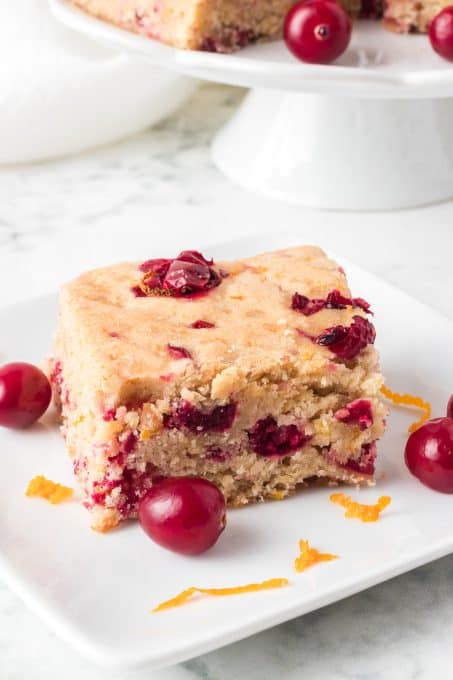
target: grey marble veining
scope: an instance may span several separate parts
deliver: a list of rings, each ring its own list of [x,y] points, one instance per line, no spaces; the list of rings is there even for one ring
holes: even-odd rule
[[[58,161],[0,170],[0,253],[4,254],[21,249],[33,249],[63,230],[90,228],[97,223],[112,216],[127,216],[129,206],[145,210],[149,206],[172,204],[193,205],[209,201],[224,179],[213,170],[208,151],[209,142],[215,129],[229,116],[242,96],[242,90],[218,86],[201,88],[181,111],[154,128],[118,144]]]
[[[152,246],[157,234],[168,249],[185,238],[185,243],[214,242],[244,235],[285,229],[302,241],[320,243],[360,264],[453,318],[453,231],[453,203],[419,210],[385,214],[319,213],[258,198],[227,182],[213,166],[209,153],[209,142],[217,129],[231,114],[243,95],[242,91],[219,86],[204,86],[181,111],[159,127],[108,148],[51,163],[0,170],[0,304],[56,287],[62,279],[97,261],[136,256]],[[427,680],[449,677],[453,626],[453,555],[355,596],[218,651],[166,670],[116,674],[94,668],[53,635],[6,587],[0,584],[0,680],[108,680],[277,680]]]

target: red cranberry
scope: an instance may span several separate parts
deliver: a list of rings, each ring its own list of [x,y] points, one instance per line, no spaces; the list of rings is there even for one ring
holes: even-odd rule
[[[164,427],[171,430],[171,428],[180,429],[184,427],[195,433],[212,432],[220,432],[224,431],[232,426],[236,413],[237,405],[234,401],[222,406],[216,406],[210,411],[204,412],[198,409],[187,401],[183,401],[174,408],[172,413],[164,416]]]
[[[121,443],[121,449],[124,453],[128,454],[132,452],[134,449],[137,442],[137,436],[132,432],[130,432],[127,436],[125,440]]]
[[[357,424],[361,430],[365,430],[373,424],[372,406],[370,401],[365,399],[358,399],[348,404],[344,407],[338,410],[335,414],[335,418],[339,421],[348,424]]]
[[[353,322],[348,328],[340,325],[328,329],[323,333],[317,337],[315,341],[319,344],[327,347],[338,357],[345,360],[351,360],[357,356],[368,344],[373,344],[375,339],[375,331],[374,326],[366,319],[357,315],[353,317]]]
[[[372,314],[369,303],[362,298],[351,298],[344,296],[339,290],[333,290],[327,294],[326,300],[319,298],[309,299],[309,298],[296,292],[292,298],[291,308],[302,313],[306,316],[314,314],[323,309],[344,309],[349,306],[360,308],[367,313]]]
[[[164,288],[172,292],[181,293],[203,290],[208,285],[210,277],[210,271],[208,265],[178,260],[174,260],[170,266],[168,271],[164,279],[163,284]]]
[[[291,308],[296,311],[300,312],[306,316],[309,316],[316,313],[325,307],[325,300],[321,299],[310,299],[307,297],[296,292],[293,296],[292,301]]]
[[[45,374],[37,367],[31,364],[18,362],[5,365],[0,369],[0,426],[15,428],[24,428],[30,425],[40,418],[48,408],[51,398],[51,386]]]
[[[351,38],[352,24],[347,12],[338,4],[331,0],[303,0],[292,7],[286,16],[284,26],[284,40],[289,50],[299,59],[306,62],[327,64],[338,58],[347,48]]]
[[[183,347],[168,344],[167,347],[169,353],[172,358],[177,359],[184,359],[186,358],[191,359],[192,357],[191,353],[187,349]]]
[[[373,475],[375,471],[375,460],[377,455],[377,451],[375,442],[362,445],[361,454],[359,459],[350,459],[341,465],[343,468],[366,475]]]
[[[453,418],[453,395],[452,395],[449,400],[447,407],[447,417],[452,418]]]
[[[276,420],[271,416],[258,421],[248,433],[251,448],[255,453],[265,456],[285,456],[290,454],[303,447],[312,438],[306,435],[304,431],[298,428],[295,424],[285,425],[278,425]]]
[[[133,293],[135,297],[146,297],[146,293],[144,291],[140,286],[136,285],[131,288],[131,292]]]
[[[348,306],[361,309],[367,313],[372,313],[370,309],[370,304],[362,298],[358,297],[354,298],[350,298],[343,295],[340,291],[336,290],[332,290],[328,295],[326,299],[326,308],[331,309],[344,309]]]
[[[378,19],[382,17],[383,9],[383,3],[379,0],[362,0],[362,2],[359,17],[367,19]]]
[[[176,259],[197,264],[212,266],[214,262],[212,258],[208,261],[199,251],[193,250],[185,250],[178,255]]]
[[[172,261],[171,259],[161,258],[151,259],[144,262],[139,266],[140,272],[147,273],[152,272],[159,276],[165,276]]]
[[[199,251],[188,250],[182,252],[174,259],[161,258],[148,260],[141,264],[139,268],[144,274],[141,284],[133,287],[132,291],[136,297],[145,297],[149,295],[170,295],[178,297],[191,295],[205,291],[220,284],[221,276],[211,267],[213,260],[207,260]]]
[[[429,39],[434,50],[445,59],[449,61],[453,61],[453,6],[448,6],[443,9],[432,21],[429,28]]]
[[[191,324],[191,327],[195,329],[203,329],[214,328],[216,324],[201,320],[197,320]]]
[[[422,483],[431,488],[444,493],[453,493],[453,419],[447,418],[438,418],[427,422],[409,436],[405,450],[405,457],[406,463],[411,473],[419,479]]]
[[[226,513],[225,500],[220,490],[208,480],[196,477],[165,478],[158,485],[151,488],[139,502],[138,516],[141,525],[150,538],[163,547],[182,554],[193,555],[204,552],[214,545],[226,524]]]

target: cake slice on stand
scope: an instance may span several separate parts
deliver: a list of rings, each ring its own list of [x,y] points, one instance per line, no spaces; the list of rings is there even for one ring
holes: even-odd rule
[[[120,27],[161,41],[181,49],[200,50],[215,52],[231,52],[258,41],[275,38],[281,35],[284,18],[287,12],[296,0],[72,0],[73,3],[91,14]],[[343,4],[354,16],[360,13],[360,0],[344,0]]]

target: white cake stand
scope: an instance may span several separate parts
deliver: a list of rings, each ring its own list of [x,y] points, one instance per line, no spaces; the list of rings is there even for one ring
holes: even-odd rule
[[[49,0],[53,12],[57,18],[74,29],[123,49],[141,54],[155,64],[198,78],[252,88],[239,110],[214,139],[212,150],[215,163],[232,181],[263,194],[290,202],[326,209],[377,210],[405,208],[445,200],[453,196],[453,66],[433,53],[426,36],[399,36],[386,32],[377,22],[357,22],[349,51],[334,66],[304,65],[290,55],[281,41],[249,47],[233,55],[178,50],[116,28],[88,16],[74,8],[67,0]]]

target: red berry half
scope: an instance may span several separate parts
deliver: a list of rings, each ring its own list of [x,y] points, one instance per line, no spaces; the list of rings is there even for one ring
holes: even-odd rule
[[[446,60],[453,61],[453,6],[448,6],[443,9],[432,21],[429,28],[429,38],[432,46],[435,51]]]
[[[286,16],[284,26],[284,39],[287,46],[294,56],[303,61],[311,63],[327,64],[338,58],[347,48],[351,38],[352,24],[347,12],[338,4],[332,0],[306,0],[296,4],[291,8]]]
[[[139,503],[138,517],[141,525],[150,538],[163,547],[182,554],[193,555],[204,552],[214,545],[226,524],[226,513],[224,497],[219,488],[209,481],[198,477],[177,477],[165,479],[149,490]]]
[[[431,488],[444,493],[453,493],[453,419],[447,418],[438,418],[429,421],[411,434],[406,444],[405,455],[406,464],[413,475],[417,477],[421,482]]]
[[[452,418],[453,418],[453,395],[452,395],[449,400],[447,407],[447,417]]]
[[[45,374],[37,367],[31,364],[18,362],[4,365],[0,370],[0,426],[15,428],[24,428],[30,425],[40,418],[48,408],[51,398],[51,386]]]

